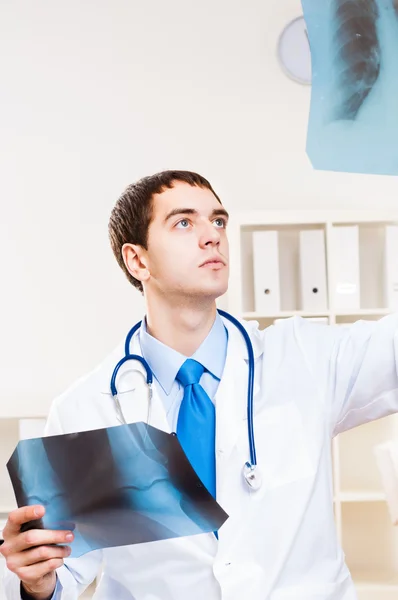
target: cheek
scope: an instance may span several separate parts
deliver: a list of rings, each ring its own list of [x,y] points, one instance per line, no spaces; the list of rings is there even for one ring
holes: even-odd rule
[[[220,247],[220,251],[223,255],[224,256],[228,258],[229,256],[229,245],[228,238],[227,240],[225,233],[222,239],[221,238]]]
[[[192,258],[188,243],[185,247],[178,244],[169,243],[163,245],[160,239],[155,252],[155,247],[150,255],[150,271],[152,275],[159,279],[174,281],[182,278],[186,278],[188,273],[192,270]]]

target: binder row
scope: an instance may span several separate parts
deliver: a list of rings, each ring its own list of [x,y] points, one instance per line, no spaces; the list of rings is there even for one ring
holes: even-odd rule
[[[335,310],[345,312],[361,309],[360,262],[359,229],[358,224],[332,227],[332,275],[333,287],[332,291]],[[325,230],[320,228],[299,231],[299,275],[300,309],[307,312],[319,313],[328,310],[328,286]],[[253,231],[253,265],[255,312],[266,317],[278,314],[281,310],[281,278],[284,274],[281,269],[279,232],[275,230]],[[388,224],[385,228],[384,249],[384,289],[385,309],[398,310],[398,226]]]

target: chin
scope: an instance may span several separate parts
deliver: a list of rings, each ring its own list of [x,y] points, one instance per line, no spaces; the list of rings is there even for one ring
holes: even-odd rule
[[[217,285],[213,285],[203,286],[202,288],[195,290],[194,294],[198,296],[203,298],[207,298],[215,300],[225,294],[228,288],[228,282],[221,284],[220,281]]]

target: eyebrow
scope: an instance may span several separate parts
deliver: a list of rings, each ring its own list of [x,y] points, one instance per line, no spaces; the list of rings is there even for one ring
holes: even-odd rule
[[[171,218],[178,215],[197,215],[199,214],[196,209],[188,208],[176,208],[169,212],[166,216],[164,220],[166,222]],[[214,209],[210,214],[210,218],[219,216],[223,216],[227,219],[229,218],[229,214],[223,207],[218,209]]]

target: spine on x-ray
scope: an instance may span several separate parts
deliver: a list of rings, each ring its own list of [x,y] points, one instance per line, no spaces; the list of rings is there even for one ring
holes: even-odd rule
[[[375,0],[333,0],[333,24],[336,32],[333,37],[334,59],[334,68],[336,75],[337,93],[335,97],[337,102],[333,116],[335,120],[355,120],[361,107],[370,93],[380,74],[380,47],[377,34],[377,21],[379,14],[378,8]],[[392,0],[397,7],[398,0]]]

